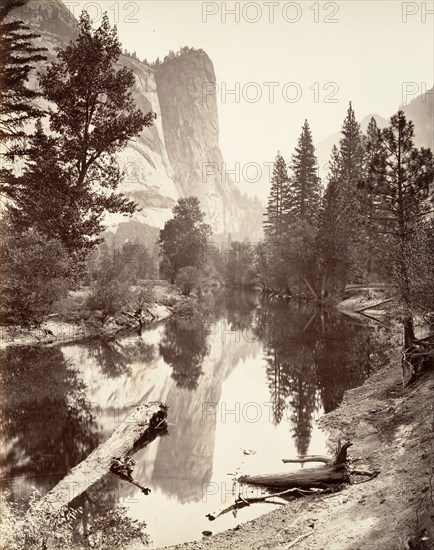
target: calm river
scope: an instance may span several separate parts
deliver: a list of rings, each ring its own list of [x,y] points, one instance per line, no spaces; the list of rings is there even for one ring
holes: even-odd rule
[[[78,500],[83,509],[80,529],[86,529],[86,518],[95,517],[119,503],[126,507],[131,517],[146,521],[153,548],[200,538],[203,530],[220,531],[269,511],[273,505],[259,504],[238,511],[238,515],[226,514],[211,523],[205,516],[232,501],[232,474],[238,469],[261,473],[282,469],[281,458],[304,454],[330,452],[325,435],[315,426],[315,420],[338,405],[346,389],[359,385],[371,373],[371,330],[342,316],[323,314],[312,305],[296,302],[282,303],[263,301],[257,293],[218,292],[206,299],[206,322],[169,319],[137,334],[114,340],[97,340],[65,346],[8,349],[4,358],[1,444],[2,486],[15,501],[25,504],[34,488],[45,494],[114,430],[136,405],[150,401],[162,401],[168,405],[169,435],[155,441],[135,455],[134,477],[153,491],[146,497],[133,486],[109,474]]]

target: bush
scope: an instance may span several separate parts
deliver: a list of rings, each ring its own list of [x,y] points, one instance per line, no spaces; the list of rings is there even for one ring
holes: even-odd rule
[[[164,296],[159,299],[159,303],[169,308],[173,308],[177,303],[178,302],[177,298],[171,295],[166,295],[168,296]]]
[[[200,277],[200,273],[198,269],[192,266],[187,266],[179,270],[176,277],[176,285],[186,297],[196,288],[199,287]]]
[[[200,311],[195,301],[191,298],[186,298],[176,304],[173,312],[175,316],[185,319],[191,319],[198,315]]]
[[[118,313],[124,309],[129,307],[132,297],[132,293],[128,281],[122,280],[112,273],[106,275],[99,278],[98,279],[91,290],[87,303],[87,307],[94,311],[102,311],[102,317],[101,321],[103,325],[108,318]]]
[[[133,292],[134,304],[137,309],[142,309],[149,306],[153,305],[156,301],[156,295],[155,291],[151,285],[147,284],[138,284]]]
[[[122,507],[108,508],[95,518],[86,520],[88,523],[86,533],[81,534],[77,528],[77,522],[82,514],[81,507],[76,510],[69,508],[63,513],[52,515],[38,511],[35,507],[39,501],[40,495],[35,491],[30,499],[30,510],[34,521],[30,521],[23,511],[17,505],[3,500],[2,505],[2,520],[0,524],[0,550],[59,550],[69,548],[88,550],[97,548],[101,550],[121,550],[134,544],[147,545],[150,539],[145,531],[147,523],[129,518],[126,508]]]
[[[71,274],[71,266],[67,254],[59,240],[50,239],[33,230],[19,236],[13,235],[6,229],[1,252],[1,260],[2,272],[0,285],[3,322],[28,326],[32,324],[40,324],[46,315],[52,312],[52,308],[54,303],[66,296],[68,289],[68,279]]]

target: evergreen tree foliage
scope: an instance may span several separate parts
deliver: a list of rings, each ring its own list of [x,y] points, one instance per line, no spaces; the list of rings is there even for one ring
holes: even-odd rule
[[[29,77],[38,62],[47,59],[43,54],[47,49],[34,46],[34,41],[39,35],[31,32],[24,22],[11,17],[12,11],[26,4],[25,0],[5,0],[0,7],[0,141],[5,148],[5,152],[1,153],[9,160],[14,160],[16,156],[22,156],[25,152],[25,125],[42,116],[42,111],[36,106],[35,101],[40,95],[37,91],[28,86]],[[11,170],[2,167],[0,176],[1,181],[0,191],[10,197],[14,195],[14,176]]]
[[[94,31],[88,14],[84,11],[80,18],[78,39],[59,52],[56,60],[39,79],[45,97],[52,105],[49,115],[50,137],[45,135],[42,125],[38,125],[30,141],[29,160],[22,176],[17,180],[18,192],[13,210],[13,217],[18,231],[34,225],[51,237],[59,238],[70,254],[84,258],[100,240],[99,236],[104,229],[103,218],[106,212],[131,215],[138,206],[116,190],[124,177],[117,163],[116,154],[125,148],[129,140],[140,133],[145,126],[150,126],[155,116],[152,112],[145,114],[136,109],[132,94],[134,74],[126,68],[114,69],[122,52],[115,28],[110,28],[108,17],[104,16],[100,27]]]
[[[360,125],[356,120],[351,101],[342,128],[342,137],[339,145],[340,169],[338,189],[339,201],[339,210],[337,222],[343,240],[342,244],[343,264],[347,268],[344,274],[344,282],[352,281],[357,282],[363,278],[366,264],[366,236],[363,230],[363,221],[364,213],[358,188],[358,184],[362,176],[362,171],[364,152]]]
[[[289,208],[292,220],[316,225],[318,217],[321,195],[320,179],[318,176],[318,165],[313,144],[311,131],[307,120],[305,120],[299,140],[292,157],[291,170],[292,168],[291,187],[290,204]]]
[[[275,159],[271,181],[271,186],[265,218],[264,225],[264,230],[266,235],[269,239],[281,237],[287,226],[288,222],[288,206],[289,182],[286,163],[279,151]]]
[[[425,268],[432,265],[432,252],[427,241],[424,253],[420,256],[423,249],[413,246],[415,240],[420,242],[421,226],[426,225],[428,216],[432,211],[434,168],[434,159],[431,150],[422,148],[418,149],[413,145],[414,127],[412,121],[407,121],[405,115],[401,110],[390,118],[390,126],[377,131],[379,146],[372,151],[368,176],[360,185],[375,198],[373,202],[374,215],[371,219],[380,225],[378,229],[381,235],[391,236],[389,259],[398,288],[402,306],[406,347],[410,346],[414,340],[414,329],[413,316],[414,294],[418,270],[411,269],[415,263]]]
[[[339,218],[341,202],[339,193],[340,173],[340,157],[338,148],[333,145],[329,166],[327,179],[328,181],[323,200],[319,226],[318,243],[319,253],[321,264],[321,270],[324,278],[329,282],[331,287],[342,286],[349,267],[347,263],[348,259],[345,255],[345,234],[342,227],[336,222]]]
[[[318,240],[324,279],[328,281],[329,290],[341,294],[348,280],[358,281],[365,273],[366,263],[367,240],[363,221],[364,215],[364,207],[362,197],[358,185],[363,173],[364,149],[360,127],[355,118],[354,111],[350,102],[342,128],[342,137],[339,144],[339,148],[334,147],[329,167],[328,183],[323,202]]]
[[[374,219],[375,207],[378,207],[378,198],[372,193],[372,189],[367,187],[361,197],[361,203],[363,210],[363,216],[362,220],[366,239],[366,271],[368,278],[380,276],[382,279],[387,272],[387,268],[384,264],[383,259],[382,249],[387,242],[380,243],[378,236],[378,222]],[[364,154],[362,174],[362,181],[369,177],[372,161],[379,152],[381,147],[378,128],[375,118],[372,117],[367,127],[366,136],[363,136]],[[382,241],[388,241],[387,235],[385,235]]]

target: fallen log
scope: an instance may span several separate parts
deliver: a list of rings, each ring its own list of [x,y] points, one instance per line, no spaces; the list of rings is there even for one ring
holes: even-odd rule
[[[333,463],[335,459],[331,457],[320,455],[307,455],[305,456],[301,456],[295,459],[282,459],[283,464],[284,463],[302,463],[317,462],[321,462],[325,464],[329,464]]]
[[[213,513],[206,515],[211,522],[223,514],[230,512],[235,513],[241,508],[256,503],[284,504],[284,502],[277,502],[271,499],[278,498],[288,501],[290,499],[318,493],[322,494],[341,490],[345,483],[354,483],[351,477],[356,475],[368,477],[362,483],[373,479],[381,472],[355,469],[349,466],[347,456],[347,450],[353,444],[348,442],[338,448],[336,458],[320,455],[302,456],[295,459],[283,459],[283,463],[294,463],[323,462],[325,466],[292,472],[252,475],[244,475],[234,480],[234,500],[230,505],[222,508]],[[260,495],[250,496],[243,494],[241,490],[236,491],[239,482],[241,484],[262,486]],[[279,492],[269,493],[263,493],[272,489],[279,489]]]
[[[119,426],[105,442],[100,445],[84,460],[72,469],[70,473],[29,510],[30,518],[35,511],[51,514],[55,514],[68,506],[71,501],[84,492],[106,474],[110,472],[119,477],[137,486],[146,494],[150,491],[142,486],[131,477],[132,468],[135,463],[130,456],[150,443],[157,437],[167,434],[167,406],[156,402],[138,406]]]
[[[349,474],[345,466],[337,468],[334,466],[322,466],[324,467],[312,468],[295,472],[291,472],[251,475],[246,475],[239,478],[240,483],[244,483],[269,487],[281,488],[290,487],[295,487],[303,489],[318,488],[322,488],[331,485],[346,483],[350,482]]]
[[[349,441],[340,448],[335,459],[330,459],[324,466],[297,471],[279,473],[248,475],[241,476],[238,480],[241,483],[279,488],[289,488],[294,487],[302,489],[323,488],[350,482],[350,471],[347,464],[347,450],[352,444]]]

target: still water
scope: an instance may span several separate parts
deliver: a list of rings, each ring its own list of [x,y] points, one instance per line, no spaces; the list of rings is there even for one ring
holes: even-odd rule
[[[4,358],[1,449],[2,487],[10,492],[10,498],[25,503],[34,488],[45,494],[100,443],[104,441],[137,404],[160,400],[168,405],[169,435],[155,441],[135,455],[137,463],[133,475],[142,484],[153,489],[147,497],[131,485],[108,474],[77,501],[84,509],[80,529],[86,530],[87,518],[95,518],[117,504],[123,504],[132,518],[146,521],[153,548],[201,538],[203,530],[221,531],[269,511],[274,505],[260,503],[238,511],[237,517],[227,513],[211,523],[205,516],[232,502],[232,474],[236,471],[264,473],[295,467],[281,464],[281,458],[304,454],[323,454],[331,451],[325,436],[315,425],[315,420],[338,405],[345,390],[361,384],[371,372],[373,354],[370,329],[344,317],[321,312],[312,305],[297,302],[269,303],[255,293],[225,292],[205,298],[203,319],[190,321],[170,319],[133,335],[115,340],[96,340],[67,346],[8,349]]]

